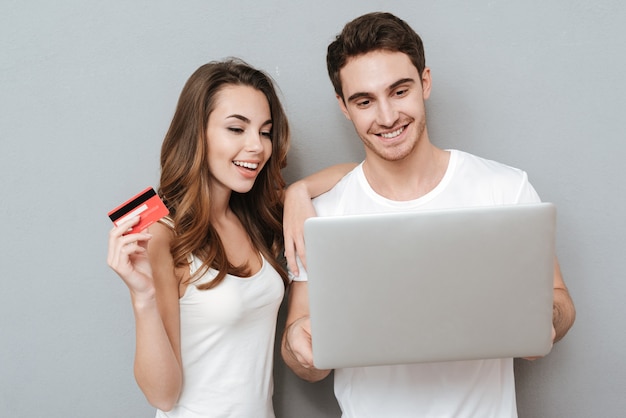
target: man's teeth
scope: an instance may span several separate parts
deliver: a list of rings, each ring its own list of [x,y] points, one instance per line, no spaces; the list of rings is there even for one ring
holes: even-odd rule
[[[403,126],[395,131],[388,133],[382,133],[380,134],[383,138],[390,139],[395,137],[399,135],[403,132],[404,128]]]
[[[258,163],[252,163],[240,161],[234,161],[233,163],[238,166],[254,170],[258,167]]]

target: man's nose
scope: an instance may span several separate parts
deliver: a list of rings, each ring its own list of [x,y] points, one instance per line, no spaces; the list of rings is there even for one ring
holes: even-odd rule
[[[398,118],[398,113],[392,104],[387,100],[379,101],[378,108],[378,112],[377,116],[379,125],[387,127],[393,127]]]

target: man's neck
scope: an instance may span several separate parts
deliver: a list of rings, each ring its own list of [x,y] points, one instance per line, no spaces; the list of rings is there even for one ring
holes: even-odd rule
[[[387,199],[401,201],[415,200],[425,195],[431,191],[440,183],[446,172],[449,162],[450,152],[441,150],[428,142],[401,161],[387,161],[366,153],[363,169],[366,179],[374,191]]]

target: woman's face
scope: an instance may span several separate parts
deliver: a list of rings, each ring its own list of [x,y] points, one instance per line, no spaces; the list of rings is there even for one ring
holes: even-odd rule
[[[208,157],[209,169],[212,179],[211,187],[215,190],[219,188],[240,193],[246,193],[251,189],[258,175],[270,157],[272,152],[271,132],[272,122],[269,104],[264,94],[258,90],[248,86],[229,85],[222,88],[217,94],[215,107],[209,117],[207,125]]]

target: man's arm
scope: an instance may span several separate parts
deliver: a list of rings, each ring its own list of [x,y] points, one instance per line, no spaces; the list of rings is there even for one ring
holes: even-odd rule
[[[330,370],[319,370],[314,367],[313,362],[308,299],[308,286],[307,282],[291,282],[288,304],[288,311],[285,329],[282,340],[281,349],[282,356],[286,364],[290,367],[293,372],[301,378],[310,382],[315,382],[323,379],[329,375]]]
[[[554,342],[561,340],[567,333],[575,321],[576,313],[574,305],[563,279],[558,260],[555,259],[554,272],[554,291],[553,314],[553,325],[555,330],[555,334]]]

